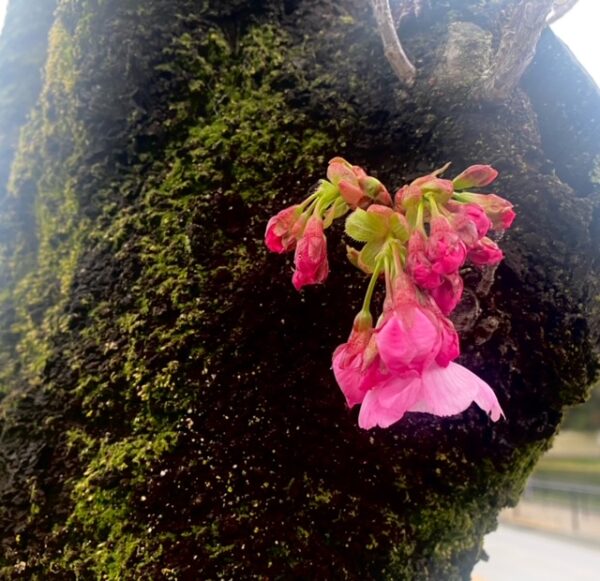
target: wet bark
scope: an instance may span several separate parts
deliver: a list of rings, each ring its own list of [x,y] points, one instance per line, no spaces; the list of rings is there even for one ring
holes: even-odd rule
[[[1,336],[3,398],[0,437],[1,569],[5,578],[212,579],[221,578],[466,579],[482,552],[482,536],[495,528],[499,509],[516,503],[527,476],[557,430],[565,407],[583,400],[596,376],[598,337],[599,149],[598,90],[548,31],[519,87],[502,102],[486,103],[477,92],[501,38],[504,3],[443,1],[402,22],[402,44],[418,73],[413,88],[402,88],[387,62],[368,2],[327,0],[198,2],[190,0],[60,2],[49,38],[44,85],[17,147],[3,216],[3,263],[2,319],[10,330]],[[395,187],[450,160],[457,171],[472,163],[491,163],[501,172],[496,191],[514,203],[519,217],[502,241],[507,258],[494,274],[465,271],[465,300],[454,317],[463,339],[462,363],[479,373],[495,390],[508,419],[493,425],[476,406],[447,420],[413,413],[388,430],[360,431],[355,412],[347,410],[330,371],[331,352],[347,336],[366,281],[345,262],[341,230],[333,230],[329,245],[333,271],[326,285],[296,293],[291,284],[289,259],[267,254],[261,241],[271,213],[302,198],[334,155],[342,155]],[[12,12],[26,10],[15,0]]]

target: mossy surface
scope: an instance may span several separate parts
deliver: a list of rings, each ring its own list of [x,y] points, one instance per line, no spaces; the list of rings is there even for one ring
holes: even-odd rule
[[[364,2],[238,2],[62,0],[50,34],[44,86],[35,112],[23,130],[11,180],[12,242],[4,249],[10,269],[1,304],[13,321],[0,346],[8,365],[1,376],[9,392],[2,405],[0,485],[3,550],[0,571],[8,579],[215,579],[219,578],[466,579],[481,552],[482,535],[494,528],[499,508],[515,504],[531,469],[557,428],[563,406],[581,400],[595,372],[596,315],[589,297],[598,292],[592,249],[594,197],[560,181],[547,158],[529,99],[520,92],[509,105],[491,109],[459,99],[423,77],[411,96],[397,89]],[[414,413],[388,431],[360,432],[329,372],[331,351],[347,334],[365,280],[344,263],[340,231],[334,229],[330,241],[334,271],[327,285],[297,294],[290,285],[287,258],[267,255],[261,239],[269,214],[302,198],[336,153],[368,166],[393,186],[452,159],[457,167],[476,162],[494,163],[501,171],[503,193],[518,204],[519,220],[505,242],[507,259],[490,291],[478,272],[466,273],[470,306],[456,315],[464,337],[464,361],[493,384],[509,419],[494,426],[477,408],[447,420]],[[416,28],[406,40],[426,73],[436,71],[436,55]],[[465,12],[452,3],[447,18],[469,17],[485,27],[479,2]],[[444,39],[445,21],[422,22]]]

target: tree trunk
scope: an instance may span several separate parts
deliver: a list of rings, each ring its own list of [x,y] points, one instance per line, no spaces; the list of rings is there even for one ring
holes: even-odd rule
[[[43,87],[20,137],[2,210],[1,374],[5,391],[0,422],[1,571],[5,579],[466,579],[482,552],[482,536],[495,528],[499,509],[515,504],[531,469],[556,432],[565,406],[582,401],[596,374],[600,285],[598,273],[600,153],[599,94],[552,33],[544,33],[535,59],[517,90],[501,103],[486,102],[474,88],[489,70],[508,2],[445,0],[402,23],[402,44],[418,72],[411,89],[400,84],[386,60],[370,5],[362,0],[230,0],[62,0],[50,30]],[[327,284],[297,293],[290,284],[288,258],[268,254],[261,240],[268,217],[284,206],[301,200],[334,155],[343,155],[394,188],[451,160],[456,172],[473,163],[492,163],[500,172],[496,190],[515,204],[518,220],[502,242],[507,257],[495,273],[465,270],[466,295],[454,318],[462,337],[463,362],[494,387],[507,418],[493,425],[477,407],[447,419],[412,413],[387,430],[360,431],[330,372],[332,350],[346,339],[365,286],[364,277],[345,262],[341,228],[334,228],[329,244],[333,270]],[[42,28],[42,15],[27,17],[31,2],[12,0],[5,39],[20,15],[23,27]],[[0,59],[27,62],[32,48],[21,44],[6,48]]]

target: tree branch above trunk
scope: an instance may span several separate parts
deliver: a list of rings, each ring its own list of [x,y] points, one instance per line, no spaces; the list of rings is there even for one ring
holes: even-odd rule
[[[377,21],[380,35],[383,42],[385,55],[395,72],[400,81],[405,85],[409,87],[413,85],[416,74],[416,70],[406,54],[397,35],[396,28],[390,7],[389,0],[372,0],[372,4]]]
[[[546,19],[554,4],[552,0],[520,0],[513,8],[507,21],[503,28],[499,46],[494,61],[494,67],[488,80],[484,83],[483,96],[488,100],[498,101],[506,99],[516,88],[524,72],[533,58],[538,41],[543,30],[546,26]]]

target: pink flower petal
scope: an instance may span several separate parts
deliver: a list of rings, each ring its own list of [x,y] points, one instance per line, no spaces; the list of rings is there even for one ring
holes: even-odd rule
[[[376,333],[377,346],[382,359],[385,364],[392,372],[401,373],[413,369],[421,372],[438,354],[441,342],[440,330],[434,318],[417,305],[408,303],[397,305],[394,314]]]
[[[450,363],[447,367],[443,368],[434,364],[424,372],[421,379],[422,385],[421,399],[409,410],[425,412],[440,416],[450,416],[460,413],[465,410],[474,402],[485,411],[491,414],[492,420],[496,421],[503,414],[496,397],[488,384],[471,371],[455,363]]]
[[[394,379],[374,389],[368,391],[362,403],[358,420],[359,426],[364,429],[369,429],[377,426],[386,428],[401,419],[418,398],[421,386],[420,378],[413,374],[408,376]]]

